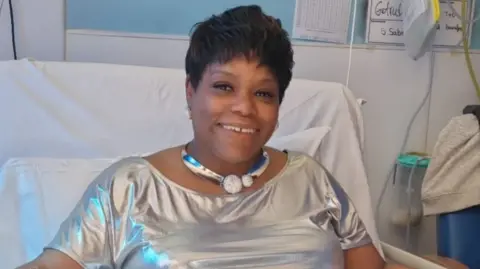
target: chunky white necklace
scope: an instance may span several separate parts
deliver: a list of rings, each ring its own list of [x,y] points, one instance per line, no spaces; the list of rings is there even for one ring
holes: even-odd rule
[[[185,149],[182,150],[182,159],[184,163],[191,171],[197,175],[213,181],[221,186],[227,193],[234,194],[238,193],[245,187],[251,187],[255,179],[263,173],[266,169],[269,163],[269,157],[267,152],[263,150],[262,155],[259,161],[249,170],[247,174],[241,176],[233,175],[222,176],[216,173],[205,167],[193,157],[187,153]]]

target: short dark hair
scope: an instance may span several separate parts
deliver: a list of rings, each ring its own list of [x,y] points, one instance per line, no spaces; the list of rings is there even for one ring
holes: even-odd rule
[[[198,23],[194,26],[185,60],[185,68],[193,87],[197,88],[205,70],[211,63],[225,63],[239,56],[256,59],[270,70],[277,80],[279,87],[279,101],[281,102],[292,77],[293,59],[293,52],[288,33],[282,28],[281,21],[265,14],[259,6],[255,5],[239,6],[225,11],[219,15],[214,15],[204,21]]]

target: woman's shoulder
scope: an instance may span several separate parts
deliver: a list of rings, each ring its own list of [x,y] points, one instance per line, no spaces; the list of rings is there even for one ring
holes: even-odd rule
[[[135,185],[140,186],[152,179],[155,172],[154,165],[151,163],[157,162],[158,159],[166,159],[162,156],[172,150],[171,149],[167,149],[148,155],[135,155],[119,158],[104,169],[96,178],[93,183],[95,185],[111,191],[114,189],[125,188],[132,184]]]
[[[148,174],[148,165],[144,159],[140,156],[129,156],[120,158],[114,161],[100,172],[96,176],[87,188],[86,193],[90,193],[90,195],[100,195],[99,192],[104,193],[110,196],[114,193],[121,193],[132,186],[140,184]]]
[[[133,176],[141,172],[141,171],[148,170],[148,163],[143,156],[129,156],[127,157],[123,157],[117,160],[101,172],[100,177],[115,179],[122,177],[133,178]]]
[[[325,168],[316,158],[309,155],[303,152],[297,151],[292,151],[288,150],[288,158],[287,169],[295,170],[299,171],[312,170],[320,172],[324,172]]]
[[[297,151],[288,151],[288,162],[283,172],[283,176],[288,177],[295,179],[293,184],[300,184],[301,181],[306,185],[313,187],[315,186],[322,189],[328,187],[338,188],[340,185],[334,177],[328,170],[325,166],[322,165],[320,161],[313,157],[305,153]]]
[[[113,178],[126,177],[130,179],[139,178],[146,176],[141,174],[148,174],[152,172],[155,163],[167,163],[168,166],[168,160],[172,159],[168,157],[174,152],[179,150],[175,147],[171,148],[165,149],[154,153],[142,155],[132,155],[127,157],[123,157],[118,159],[105,169],[102,173],[105,177]]]
[[[157,179],[162,177],[151,162],[157,159],[158,153],[147,156],[143,156],[141,155],[125,157],[118,159],[102,171],[88,187],[87,192],[92,193],[89,195],[107,195],[111,205],[119,211],[122,206],[128,200],[131,202],[135,203],[138,197],[145,193],[149,193],[152,188],[156,188],[162,181]],[[126,198],[130,195],[134,195],[130,198]]]

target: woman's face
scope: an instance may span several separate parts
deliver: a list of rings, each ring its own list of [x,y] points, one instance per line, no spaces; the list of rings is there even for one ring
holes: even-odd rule
[[[233,164],[247,161],[254,157],[269,139],[276,128],[278,117],[279,105],[278,82],[266,66],[260,66],[255,60],[248,61],[244,58],[236,58],[225,64],[212,64],[207,67],[195,91],[187,77],[187,101],[191,111],[196,144],[204,150],[210,150],[216,157]]]

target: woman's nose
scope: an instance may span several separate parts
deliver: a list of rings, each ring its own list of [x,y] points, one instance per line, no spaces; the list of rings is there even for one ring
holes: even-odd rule
[[[235,99],[233,104],[232,107],[232,111],[239,114],[243,116],[249,116],[255,113],[255,106],[253,98],[249,96],[242,95],[238,95]]]

